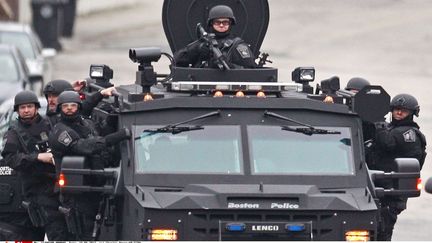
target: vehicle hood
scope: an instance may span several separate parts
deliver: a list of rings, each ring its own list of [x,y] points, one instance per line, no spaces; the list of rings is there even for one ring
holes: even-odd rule
[[[347,211],[368,210],[377,210],[376,206],[372,197],[369,193],[365,193],[366,188],[357,188],[343,189],[335,191],[321,191],[314,185],[258,185],[219,184],[217,185],[189,185],[183,189],[167,188],[160,188],[140,186],[136,187],[127,187],[128,191],[143,207],[165,209],[226,209],[259,210],[337,210]]]

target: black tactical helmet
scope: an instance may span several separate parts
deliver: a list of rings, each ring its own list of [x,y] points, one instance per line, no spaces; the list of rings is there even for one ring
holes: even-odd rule
[[[69,81],[63,80],[52,80],[45,85],[43,92],[46,97],[47,97],[49,93],[57,95],[61,94],[64,91],[69,90],[73,90],[73,88]]]
[[[78,93],[74,91],[63,91],[58,97],[57,111],[61,111],[61,105],[65,103],[77,103],[81,108],[81,101],[80,97]]]
[[[31,91],[27,90],[25,90],[20,92],[15,96],[14,101],[14,111],[17,111],[19,106],[19,105],[33,103],[35,104],[37,108],[40,108],[40,104],[38,99],[35,93]]]
[[[207,26],[211,26],[212,22],[214,19],[223,18],[227,18],[231,19],[231,24],[234,25],[236,24],[236,20],[233,13],[232,9],[228,6],[224,5],[218,5],[213,7],[212,7],[209,12],[208,20],[207,24],[209,25]]]
[[[401,108],[406,109],[412,111],[414,115],[419,116],[420,107],[417,100],[414,96],[407,94],[399,94],[394,97],[393,98],[390,103],[390,109],[392,110],[395,108]]]
[[[354,77],[349,80],[345,89],[346,90],[355,90],[359,91],[360,90],[366,86],[370,85],[370,82],[365,79],[358,77]]]

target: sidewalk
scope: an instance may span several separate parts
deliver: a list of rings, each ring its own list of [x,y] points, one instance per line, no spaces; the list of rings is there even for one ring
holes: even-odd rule
[[[81,16],[82,15],[87,15],[92,14],[96,12],[100,12],[115,9],[123,8],[132,6],[144,2],[141,0],[77,0],[77,14]],[[19,4],[19,22],[26,23],[30,23],[32,15],[31,8],[31,0],[7,0],[10,1],[17,1]]]

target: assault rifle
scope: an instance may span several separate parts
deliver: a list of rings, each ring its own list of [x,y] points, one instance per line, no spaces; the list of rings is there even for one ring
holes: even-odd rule
[[[215,58],[218,68],[222,70],[229,70],[230,68],[225,60],[226,58],[224,54],[222,53],[218,47],[218,43],[215,37],[214,33],[210,33],[206,32],[201,23],[197,23],[197,29],[199,32],[199,36],[198,37],[204,40],[209,47],[211,52],[213,53],[213,57]]]

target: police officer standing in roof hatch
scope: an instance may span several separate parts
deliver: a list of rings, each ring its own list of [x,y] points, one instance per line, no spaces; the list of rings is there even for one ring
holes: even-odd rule
[[[48,134],[50,131],[50,125],[47,119],[42,117],[37,113],[40,106],[37,96],[32,91],[22,91],[15,96],[14,105],[14,109],[18,114],[18,120],[13,122],[5,135],[5,144],[2,154],[7,165],[18,172],[19,178],[22,183],[22,191],[24,195],[23,207],[26,208],[33,226],[44,229],[49,241],[58,240],[68,240],[68,235],[65,221],[58,209],[59,205],[58,194],[54,193],[54,188],[56,180],[53,155],[50,151],[48,144]]]
[[[384,123],[377,123],[376,127],[375,144],[378,155],[374,162],[368,161],[368,164],[371,169],[380,170],[387,172],[394,170],[394,158],[416,158],[420,163],[420,169],[423,166],[426,155],[426,140],[417,123],[413,121],[413,117],[419,115],[420,108],[415,97],[408,94],[399,94],[392,99],[390,105],[392,119],[390,124]],[[383,200],[382,205],[383,206],[382,215],[385,225],[384,231],[379,232],[378,236],[378,240],[391,240],[392,232],[398,216],[402,211],[406,209],[407,198],[389,198]]]
[[[246,42],[244,42],[241,38],[232,36],[231,29],[236,23],[236,19],[231,8],[225,5],[217,5],[210,9],[207,22],[208,32],[214,33],[219,49],[225,57],[226,61],[230,68],[257,68],[255,61],[256,58]],[[189,44],[184,48],[177,51],[174,55],[176,66],[185,67],[189,67],[189,65],[196,68],[202,68],[204,67],[217,68],[217,60],[213,56],[208,42],[202,38]]]
[[[55,125],[49,137],[49,140],[52,147],[58,170],[64,156],[83,156],[86,158],[85,163],[85,167],[89,169],[103,169],[114,163],[112,151],[114,151],[112,147],[121,141],[130,137],[130,131],[123,129],[104,137],[99,136],[92,121],[81,116],[81,100],[78,93],[73,91],[63,91],[58,98],[58,110],[62,120]],[[103,199],[101,194],[92,192],[91,193],[73,194],[62,194],[60,199],[67,222],[78,222],[82,225],[72,224],[68,224],[69,230],[74,236],[74,240],[95,240],[98,238],[93,235],[95,223],[95,218],[98,212],[100,202]],[[84,177],[84,184],[92,186],[104,186],[104,178],[96,177]]]

